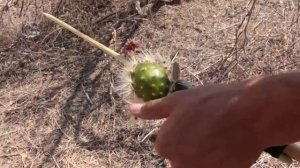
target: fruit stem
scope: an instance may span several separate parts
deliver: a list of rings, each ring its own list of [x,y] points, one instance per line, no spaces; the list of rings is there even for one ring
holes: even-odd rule
[[[126,62],[124,58],[122,58],[120,54],[109,48],[92,38],[81,32],[70,25],[52,15],[47,13],[43,13],[46,17],[54,22],[59,25],[70,31],[78,36],[91,44],[91,45],[96,47],[103,51],[105,53],[113,57],[117,60],[124,64]]]

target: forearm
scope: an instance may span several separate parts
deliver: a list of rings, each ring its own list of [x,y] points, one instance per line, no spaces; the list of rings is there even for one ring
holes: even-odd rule
[[[300,140],[300,73],[295,71],[294,73],[282,74],[280,75],[267,77],[254,80],[248,82],[242,87],[240,97],[238,102],[240,103],[239,107],[248,113],[253,113],[256,117],[253,118],[253,125],[255,130],[261,137],[261,141],[267,145],[273,146],[274,145],[283,145],[295,142]]]

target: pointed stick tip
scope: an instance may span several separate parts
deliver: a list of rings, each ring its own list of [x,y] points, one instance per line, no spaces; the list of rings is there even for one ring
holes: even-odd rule
[[[47,12],[42,12],[43,15],[48,16],[51,14],[45,13]]]

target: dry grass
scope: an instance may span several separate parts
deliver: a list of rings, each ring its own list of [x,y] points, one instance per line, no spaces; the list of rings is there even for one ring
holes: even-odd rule
[[[22,35],[29,39],[32,35],[30,29],[33,25],[38,24],[42,21],[42,17],[39,13],[43,11],[47,12],[52,10],[51,4],[56,1],[45,2],[43,1],[29,0],[0,0],[0,23],[1,27],[0,32],[0,49],[11,46],[18,38],[21,34]]]
[[[118,64],[97,50],[76,37],[72,34],[49,22],[42,19],[34,19],[32,12],[36,10],[34,4],[23,17],[16,19],[12,25],[7,20],[19,13],[3,13],[1,24],[5,25],[0,28],[0,41],[2,45],[0,50],[0,167],[167,167],[165,161],[157,155],[153,149],[153,141],[155,137],[151,136],[143,142],[141,141],[150,131],[159,126],[159,122],[134,121],[127,115],[124,102],[111,90]],[[299,4],[295,1],[257,1],[246,29],[244,29],[245,23],[241,26],[240,30],[247,30],[245,35],[242,31],[241,36],[237,39],[238,29],[251,6],[247,0],[225,1],[197,1],[185,2],[180,5],[155,2],[152,13],[145,17],[139,15],[127,1],[117,0],[98,0],[74,1],[63,0],[55,2],[44,4],[47,10],[71,24],[82,31],[117,50],[128,40],[132,39],[138,42],[143,49],[161,50],[173,56],[177,54],[176,58],[182,67],[183,77],[196,85],[210,83],[238,81],[261,74],[274,74],[299,67]],[[282,163],[263,154],[253,167],[285,167]],[[22,25],[24,19],[32,21],[28,30],[38,30],[42,34],[32,38],[20,33],[20,27],[14,25]],[[118,37],[112,41],[112,33],[115,29]],[[1,0],[0,10],[6,1]],[[299,167],[298,162],[290,167]],[[146,1],[142,1],[142,6],[147,5]],[[19,5],[13,10],[18,11]],[[39,13],[37,18],[42,18]]]

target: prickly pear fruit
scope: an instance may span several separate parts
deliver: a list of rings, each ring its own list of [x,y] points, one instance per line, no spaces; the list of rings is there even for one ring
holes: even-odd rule
[[[132,85],[137,96],[145,101],[153,100],[159,98],[163,97],[167,95],[169,90],[170,82],[166,71],[165,68],[158,64],[150,62],[145,62],[143,63],[139,63],[135,68],[134,72],[131,73],[131,77],[133,82]]]

